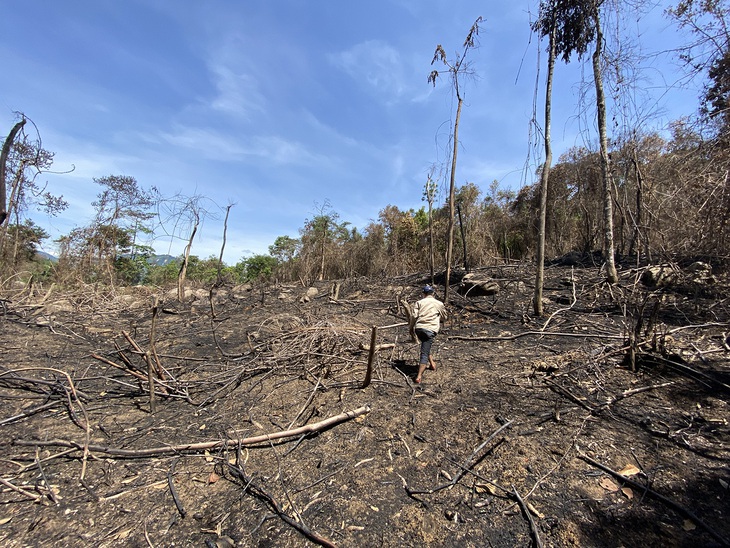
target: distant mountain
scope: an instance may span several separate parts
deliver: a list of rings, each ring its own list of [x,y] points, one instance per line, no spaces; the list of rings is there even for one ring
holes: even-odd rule
[[[43,251],[36,251],[36,256],[42,260],[49,260],[53,262],[57,262],[58,258],[50,254]]]
[[[153,255],[148,259],[148,263],[153,266],[164,266],[168,264],[177,260],[177,258],[173,256],[169,255]],[[36,256],[41,260],[49,260],[53,262],[57,262],[58,258],[46,252],[42,251],[37,251]]]
[[[152,255],[148,260],[149,264],[155,266],[164,266],[168,264],[177,260],[177,258],[173,256],[169,255]]]

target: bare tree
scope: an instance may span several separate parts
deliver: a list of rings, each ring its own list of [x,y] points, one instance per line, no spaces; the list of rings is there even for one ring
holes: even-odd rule
[[[186,242],[178,272],[177,288],[179,302],[184,302],[184,290],[193,242],[200,226],[206,219],[213,216],[211,212],[215,205],[202,195],[197,194],[189,197],[179,194],[161,201],[158,215],[161,226],[167,235],[174,239],[182,239]]]
[[[184,288],[191,250],[194,239],[201,221],[200,210],[196,208],[190,211],[190,217],[191,229],[189,238],[184,249],[183,259],[181,262],[178,274],[177,291],[178,289],[178,302],[184,302]]]
[[[454,201],[456,169],[458,148],[458,134],[461,112],[463,104],[463,96],[460,82],[460,78],[471,73],[471,69],[466,61],[468,51],[476,47],[476,38],[479,32],[479,24],[483,21],[480,15],[472,25],[463,45],[463,51],[452,60],[448,59],[444,49],[439,43],[437,47],[431,64],[440,61],[445,67],[450,76],[457,101],[457,110],[453,128],[453,149],[451,165],[449,191],[449,213],[447,243],[444,301],[448,303],[452,255],[453,251],[455,205]],[[428,77],[428,82],[434,85],[439,75],[439,70],[433,70]]]
[[[1,153],[0,154],[0,226],[4,223],[7,216],[8,209],[7,208],[6,185],[6,167],[10,151],[14,141],[19,131],[22,129],[26,122],[24,115],[21,120],[14,125],[3,144]]]
[[[227,235],[228,222],[229,214],[231,209],[235,204],[230,202],[226,207],[226,213],[225,211],[223,234],[221,248],[218,263],[217,272],[217,276],[216,285],[220,285],[222,282],[222,278],[221,273],[223,262],[223,257],[226,243]]]
[[[42,234],[44,239],[49,235],[25,216],[31,207],[43,211],[48,215],[55,216],[64,210],[68,205],[62,196],[53,195],[47,189],[47,184],[40,184],[37,180],[40,175],[48,172],[53,163],[54,154],[44,149],[39,135],[33,140],[24,131],[25,124],[32,121],[23,116],[21,121],[17,122],[4,144],[1,156],[0,211],[0,256],[7,266],[16,264],[21,249],[32,243],[26,236],[34,237]],[[8,232],[12,233],[12,249],[9,245]]]

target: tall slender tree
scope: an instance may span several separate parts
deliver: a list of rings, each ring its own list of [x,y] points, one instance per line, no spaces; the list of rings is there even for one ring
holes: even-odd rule
[[[603,0],[597,0],[589,4],[590,12],[595,31],[595,46],[592,56],[593,75],[596,93],[596,104],[600,151],[601,172],[603,187],[603,245],[602,250],[606,266],[606,278],[609,283],[617,283],[618,277],[615,263],[614,250],[613,210],[611,166],[606,123],[607,111],[601,63],[604,46],[604,37],[601,22],[601,15],[600,10]]]
[[[453,148],[450,175],[449,194],[449,212],[447,242],[444,302],[448,302],[452,256],[453,252],[455,205],[454,195],[458,147],[458,134],[461,112],[463,104],[463,92],[460,79],[472,72],[466,60],[466,56],[470,50],[476,47],[476,38],[480,30],[479,26],[483,18],[479,16],[472,26],[463,44],[463,51],[452,60],[448,59],[444,49],[439,43],[437,47],[431,65],[439,61],[445,66],[450,76],[457,101],[457,109],[453,129]],[[435,86],[436,81],[440,74],[438,70],[433,70],[427,80]]]
[[[614,256],[613,231],[613,214],[611,172],[606,121],[607,111],[603,81],[603,74],[601,66],[604,48],[604,37],[601,24],[601,10],[605,0],[551,0],[547,4],[551,18],[555,25],[555,39],[556,55],[561,56],[566,63],[574,53],[580,58],[586,54],[590,45],[594,44],[591,61],[596,97],[597,120],[599,135],[603,209],[603,227],[602,252],[606,266],[606,278],[609,283],[614,283],[618,280]]]
[[[539,32],[541,36],[548,36],[548,54],[545,99],[544,128],[544,139],[545,157],[541,172],[540,185],[540,208],[538,230],[537,264],[533,303],[534,313],[538,316],[542,316],[543,312],[542,300],[544,280],[545,242],[547,210],[548,183],[552,160],[551,126],[552,91],[556,52],[556,31],[555,0],[549,0],[540,4],[540,15],[538,21],[533,25],[533,29]]]
[[[429,173],[424,189],[423,199],[427,201],[428,205],[428,216],[429,238],[429,260],[430,278],[431,284],[434,284],[434,242],[433,219],[433,206],[437,188],[436,184],[432,178],[432,173]]]

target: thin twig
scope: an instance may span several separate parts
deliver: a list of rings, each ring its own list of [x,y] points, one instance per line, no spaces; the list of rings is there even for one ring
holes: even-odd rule
[[[29,498],[37,502],[42,502],[43,496],[32,493],[14,485],[8,481],[1,477],[0,478],[0,484],[4,485],[12,490]]]
[[[565,311],[572,309],[575,304],[576,304],[577,300],[575,282],[573,268],[571,268],[571,273],[572,295],[572,300],[571,304],[567,307],[556,310],[544,323],[541,330],[544,331],[547,327],[551,320],[558,314]]]
[[[60,403],[59,401],[53,401],[48,403],[35,407],[17,415],[8,418],[0,421],[0,426],[28,417],[36,413],[43,411]]]
[[[39,459],[40,448],[36,447],[35,458],[35,463],[34,463],[37,467],[40,474],[42,480],[45,485],[49,497],[54,503],[54,504],[58,505],[58,501],[45,474],[45,472],[42,466],[40,458]]]
[[[144,525],[144,536],[149,548],[154,548],[154,545],[151,540],[149,534],[147,526],[147,521],[145,518]]]
[[[173,478],[175,471],[175,469],[179,459],[176,458],[172,461],[170,469],[167,476],[168,485],[176,507],[182,518],[186,518],[186,511],[178,495],[177,491],[175,487]]]
[[[135,492],[144,489],[152,488],[157,486],[161,486],[167,483],[167,478],[163,480],[159,480],[149,484],[139,485],[126,490],[121,491],[99,498],[99,501],[103,502],[117,499],[127,494]]]
[[[592,413],[596,412],[591,406],[586,403],[580,398],[572,394],[570,391],[546,378],[542,380],[550,386],[556,389],[571,400]]]
[[[670,386],[676,383],[672,381],[673,382],[669,382],[641,387],[625,391],[609,399],[599,407],[606,407],[612,405],[618,401],[633,395],[644,392],[656,389]]]
[[[525,502],[519,494],[513,484],[512,489],[514,495],[529,523],[535,542],[535,546],[538,548],[542,548],[543,545],[541,540],[537,526],[534,520],[530,511]]]
[[[317,378],[317,381],[313,390],[309,397],[298,413],[291,422],[286,429],[291,429],[294,424],[299,418],[303,413],[312,401],[315,395],[320,384],[320,378]]]
[[[467,470],[474,466],[478,460],[477,457],[484,447],[496,437],[499,433],[512,425],[514,421],[513,420],[509,420],[487,437],[472,453],[464,462],[460,470],[454,477],[452,481],[452,485],[455,485],[463,476]]]
[[[711,383],[714,383],[730,391],[730,385],[718,380],[707,374],[685,365],[659,356],[652,356],[652,358],[668,366],[705,379]]]
[[[79,398],[73,381],[68,373],[59,369],[46,367],[28,367],[15,370],[16,371],[31,371],[36,370],[53,372],[64,376],[68,382],[69,386],[66,390],[68,401],[69,411],[73,419],[74,411],[72,405],[74,400],[79,407],[84,417],[84,425],[80,426],[85,430],[85,440],[83,444],[77,443],[76,447],[83,450],[81,475],[79,479],[83,480],[86,472],[87,460],[89,453],[89,445],[91,434],[91,429],[88,416],[84,406]],[[27,445],[40,445],[36,443],[30,443]],[[0,375],[1,376],[8,372],[2,372]],[[73,395],[73,401],[71,398]]]
[[[45,463],[51,460],[65,456],[73,453],[77,451],[76,447],[71,449],[67,449],[56,454],[45,458],[40,460],[41,463]],[[36,463],[34,462],[27,465],[21,467],[17,470],[16,474],[21,474],[26,472],[36,467]]]
[[[404,487],[408,495],[412,496],[420,494],[432,494],[438,491],[454,486],[466,473],[470,471],[472,467],[480,461],[482,457],[477,458],[483,448],[499,434],[503,430],[509,427],[514,422],[511,420],[501,426],[495,431],[471,453],[463,463],[458,465],[460,469],[449,482],[429,489],[421,490],[411,489],[404,480]]]
[[[295,490],[294,492],[295,494],[304,491],[313,487],[320,483],[325,481],[345,469],[348,466],[344,465],[343,466],[331,473],[326,475],[312,483],[304,487]]]

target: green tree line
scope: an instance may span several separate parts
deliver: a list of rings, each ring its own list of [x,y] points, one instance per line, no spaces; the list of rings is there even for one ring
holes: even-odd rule
[[[730,254],[730,195],[727,178],[728,148],[697,132],[688,122],[675,122],[671,139],[667,140],[654,133],[633,138],[612,150],[615,242],[617,256],[645,262],[668,260],[693,256],[725,261]],[[386,204],[375,218],[361,230],[344,221],[326,201],[311,218],[304,220],[297,236],[281,235],[269,246],[268,253],[244,258],[233,266],[222,264],[218,258],[189,257],[188,280],[204,283],[215,283],[220,268],[225,281],[237,283],[259,280],[310,281],[364,276],[377,277],[429,271],[430,230],[433,234],[436,269],[445,268],[449,210],[448,203],[433,208],[430,218],[426,205],[416,210]],[[167,284],[176,281],[180,258],[161,266],[149,264],[154,250],[140,243],[154,236],[155,210],[160,199],[154,189],[144,190],[130,177],[108,176],[95,181],[102,188],[94,205],[97,212],[91,223],[60,238],[60,259],[45,273],[66,281]],[[502,189],[492,180],[484,193],[476,182],[466,182],[454,190],[458,212],[453,266],[473,268],[513,261],[534,260],[537,243],[539,184],[526,186],[517,192]],[[551,168],[546,221],[546,259],[551,260],[573,253],[587,256],[601,250],[602,226],[601,173],[598,152],[578,146],[563,153]],[[1,254],[6,275],[33,262],[37,246],[49,236],[44,230],[19,214],[16,222],[3,226]]]

